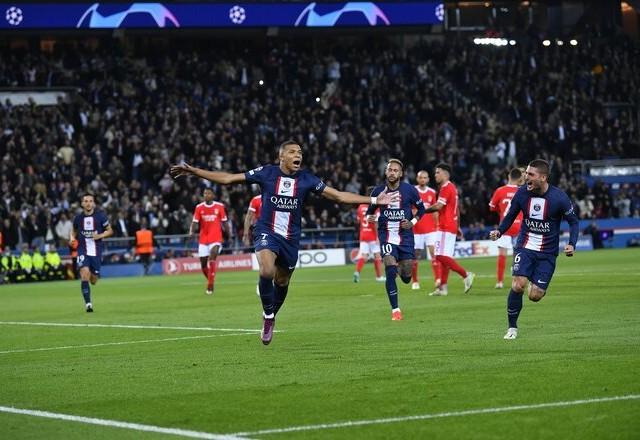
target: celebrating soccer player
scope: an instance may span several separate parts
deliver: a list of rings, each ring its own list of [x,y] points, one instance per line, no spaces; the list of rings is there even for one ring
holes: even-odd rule
[[[563,250],[568,257],[573,255],[579,232],[579,222],[568,195],[558,188],[548,183],[550,170],[548,162],[540,159],[531,161],[526,170],[525,185],[519,188],[511,201],[510,207],[497,230],[491,231],[490,238],[495,241],[507,232],[519,213],[523,213],[523,220],[514,250],[512,287],[507,299],[507,311],[509,327],[503,339],[516,339],[518,334],[517,320],[523,305],[522,295],[529,280],[528,296],[531,301],[538,302],[543,298],[549,286],[554,270],[559,249],[560,227],[563,218],[570,224],[570,238]]]
[[[86,312],[93,312],[89,283],[94,285],[98,282],[101,264],[101,256],[103,249],[103,245],[102,240],[113,235],[113,230],[105,213],[95,209],[95,197],[91,194],[84,194],[81,200],[82,212],[75,217],[73,223],[73,227],[70,233],[70,243],[75,244],[77,239],[77,250],[78,254],[77,259],[81,281],[81,290],[85,303],[85,308]]]
[[[450,181],[451,167],[447,164],[441,163],[435,166],[435,179],[439,187],[438,199],[434,205],[426,209],[427,213],[439,211],[438,228],[439,233],[435,250],[436,258],[440,263],[440,271],[441,285],[434,291],[429,296],[448,296],[448,290],[447,286],[449,271],[453,270],[463,278],[464,284],[464,293],[468,293],[472,286],[475,274],[467,271],[453,259],[456,239],[459,229],[459,212],[457,187]]]
[[[438,213],[434,212],[423,216],[413,228],[415,245],[415,258],[412,273],[412,290],[419,290],[420,288],[418,273],[418,260],[420,259],[422,251],[426,248],[431,259],[431,263],[435,286],[437,289],[441,283],[440,276],[440,265],[438,261],[435,257],[435,244],[437,240],[437,235]],[[429,175],[426,170],[422,170],[417,173],[416,179],[417,183],[416,188],[426,209],[433,205],[437,199],[436,192],[433,188],[427,186],[429,182]]]
[[[414,248],[414,238],[412,229],[424,213],[424,205],[415,187],[401,180],[403,173],[403,163],[397,159],[390,159],[385,170],[386,181],[384,185],[377,186],[372,193],[373,198],[385,191],[389,194],[399,194],[398,200],[389,204],[386,208],[381,209],[378,219],[378,234],[385,266],[387,295],[392,309],[392,320],[396,321],[404,319],[398,303],[398,291],[396,280],[399,267],[401,280],[406,284],[411,281],[411,274],[415,257]],[[376,207],[372,204],[366,213],[372,217]],[[415,217],[412,210],[415,206],[417,210]]]
[[[217,257],[222,247],[223,240],[222,227],[222,222],[227,222],[227,217],[224,205],[222,203],[214,201],[214,194],[212,188],[205,188],[203,192],[204,201],[196,206],[194,211],[193,218],[189,231],[189,235],[192,236],[197,225],[200,225],[199,238],[198,255],[200,259],[202,272],[207,279],[207,288],[204,294],[209,295],[213,295],[217,265]],[[227,236],[230,237],[229,223],[225,223],[227,231]]]
[[[513,168],[509,173],[508,184],[500,187],[496,189],[490,201],[489,206],[490,210],[499,213],[501,222],[508,211],[512,199],[518,188],[523,182],[523,169],[517,168]],[[506,258],[508,251],[513,249],[513,241],[519,232],[522,219],[522,212],[516,218],[510,228],[497,240],[497,244],[499,253],[497,260],[497,266],[496,270],[497,276],[497,282],[494,288],[499,289],[503,288],[503,284],[506,262]]]
[[[291,276],[297,264],[303,206],[306,197],[312,192],[339,203],[353,204],[370,203],[385,205],[397,198],[384,193],[372,198],[348,192],[342,192],[327,186],[323,181],[306,169],[301,169],[303,154],[301,146],[293,140],[288,140],[279,145],[279,165],[267,165],[256,168],[245,173],[233,173],[203,170],[184,163],[170,167],[170,175],[174,177],[193,175],[221,184],[229,184],[246,182],[260,184],[264,202],[254,233],[254,243],[259,266],[260,283],[260,293],[263,310],[263,325],[261,339],[264,345],[271,343],[275,322],[275,317],[285,301]]]

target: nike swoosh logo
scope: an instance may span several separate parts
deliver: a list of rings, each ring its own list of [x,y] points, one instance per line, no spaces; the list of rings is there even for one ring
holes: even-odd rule
[[[295,269],[296,266],[292,266],[294,267],[289,267],[289,270],[291,270]]]
[[[542,284],[546,284],[546,282],[541,280],[538,280],[537,282]]]

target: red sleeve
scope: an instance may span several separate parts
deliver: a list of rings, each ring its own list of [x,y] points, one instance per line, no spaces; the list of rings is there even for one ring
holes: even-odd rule
[[[220,215],[221,221],[227,221],[227,216],[226,211],[224,205],[221,205],[221,213]]]
[[[200,206],[197,206],[194,211],[193,220],[191,221],[198,223],[200,222],[201,218],[201,211]]]
[[[490,211],[496,212],[499,210],[498,206],[500,202],[501,197],[499,193],[499,189],[496,189],[496,190],[493,195],[489,204]]]
[[[261,203],[261,199],[256,197],[255,197],[251,200],[248,210],[256,213],[259,208],[260,207],[256,205],[258,205]]]
[[[444,205],[446,205],[452,202],[451,197],[452,199],[451,185],[448,185],[441,189],[441,190],[438,196],[438,202],[440,202]]]

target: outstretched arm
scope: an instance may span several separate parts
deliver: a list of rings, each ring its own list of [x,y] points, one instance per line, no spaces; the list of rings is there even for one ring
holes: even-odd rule
[[[220,171],[210,171],[194,167],[186,163],[175,165],[170,167],[170,176],[175,179],[181,176],[186,176],[193,175],[216,183],[225,185],[230,184],[244,182],[246,178],[244,173],[238,173],[234,174]]]
[[[322,196],[328,199],[339,203],[350,204],[363,204],[386,205],[398,200],[397,192],[390,196],[385,192],[380,193],[377,197],[364,196],[350,192],[340,191],[327,186],[322,193]]]

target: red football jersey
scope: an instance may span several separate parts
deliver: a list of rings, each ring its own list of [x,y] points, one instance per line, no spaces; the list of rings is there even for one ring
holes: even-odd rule
[[[439,211],[438,230],[457,234],[459,225],[458,220],[458,194],[456,186],[450,181],[440,187],[437,201],[445,206]]]
[[[366,213],[369,206],[368,204],[360,204],[357,209],[357,220],[359,224],[359,240],[362,242],[369,242],[377,240],[377,233],[375,228],[375,224],[370,223],[367,219]]]
[[[257,195],[251,199],[248,209],[249,211],[254,212],[255,216],[254,217],[253,224],[255,224],[257,220],[260,216],[262,203],[261,195]]]
[[[489,204],[490,211],[499,212],[500,220],[501,222],[510,207],[511,201],[519,186],[513,185],[505,185],[496,189]],[[503,234],[513,237],[518,235],[521,225],[523,217],[522,211],[520,212],[510,228]]]
[[[424,234],[433,232],[437,229],[437,225],[434,214],[424,214],[413,228],[414,234]],[[432,188],[428,187],[427,186],[423,192],[417,184],[415,187],[418,192],[420,197],[423,202],[425,208],[428,208],[436,203],[436,191]]]
[[[222,230],[222,222],[227,220],[226,212],[223,204],[215,201],[211,205],[207,205],[203,202],[197,205],[194,211],[193,219],[192,221],[199,224],[200,229],[199,236],[199,244],[205,244],[218,243],[223,241]]]

